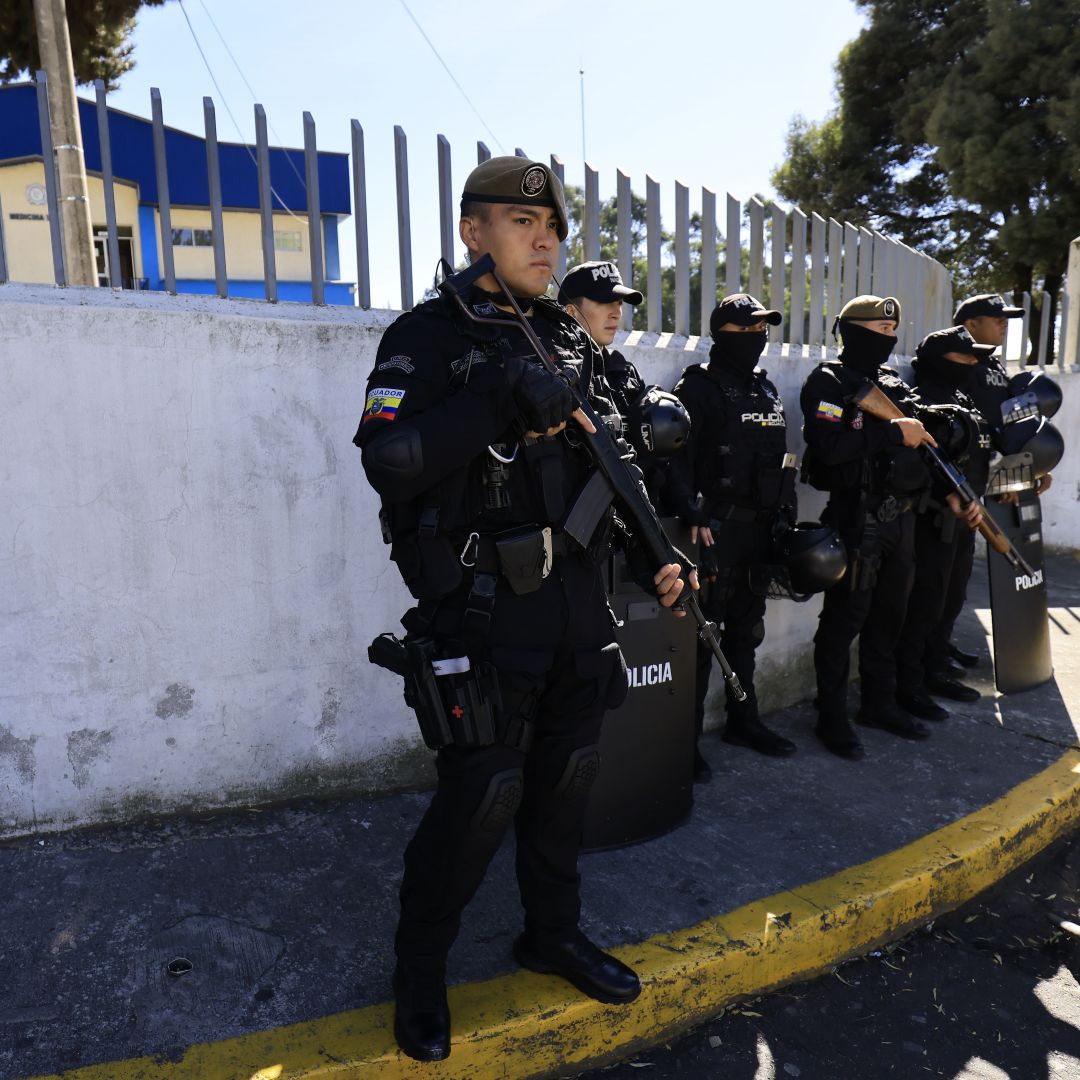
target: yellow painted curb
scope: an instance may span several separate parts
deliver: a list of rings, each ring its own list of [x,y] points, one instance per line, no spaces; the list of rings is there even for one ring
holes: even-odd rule
[[[399,1054],[392,1035],[392,1005],[384,1004],[191,1048],[175,1063],[139,1058],[63,1072],[63,1080],[279,1080],[306,1077],[478,1080],[542,1078],[601,1065],[658,1042],[713,1015],[728,1002],[817,974],[841,960],[859,954],[961,904],[1023,864],[1080,820],[1080,752],[1072,751],[994,803],[899,850],[814,883],[758,901],[690,928],[611,950],[640,974],[644,992],[632,1006],[608,1007],[571,991],[563,981],[522,971],[480,983],[453,987],[449,993],[455,1035],[449,1061],[423,1065]]]

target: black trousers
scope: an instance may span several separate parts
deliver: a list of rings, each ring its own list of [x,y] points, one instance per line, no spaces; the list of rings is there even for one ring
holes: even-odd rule
[[[964,603],[967,582],[973,569],[974,533],[947,509],[916,515],[915,554],[916,570],[903,629],[896,649],[897,671],[897,689],[908,694],[920,688],[927,673],[940,670],[947,656],[947,647],[954,623]]]
[[[850,645],[859,637],[859,666],[863,707],[894,699],[897,685],[895,651],[902,629],[914,572],[914,514],[908,510],[889,522],[870,521],[859,531],[829,504],[822,519],[838,528],[850,554],[858,551],[863,564],[869,560],[877,562],[876,580],[871,588],[862,588],[850,562],[846,577],[824,593],[822,610],[813,644],[820,720],[823,726],[847,719],[847,690],[850,673]]]
[[[767,560],[770,547],[769,519],[762,518],[751,522],[724,521],[713,531],[715,543],[711,557],[716,559],[717,581],[702,584],[699,600],[704,614],[722,628],[720,634],[721,648],[747,694],[745,702],[737,702],[725,684],[727,721],[736,727],[741,719],[757,718],[757,702],[753,682],[756,663],[756,650],[765,638],[764,617],[766,606],[764,591],[751,588],[750,568]],[[703,731],[705,704],[712,670],[718,666],[711,650],[699,640],[696,654],[695,710],[696,730],[699,738]]]
[[[551,573],[536,592],[517,597],[500,579],[487,640],[469,647],[471,660],[489,658],[497,668],[504,715],[531,715],[535,736],[526,752],[501,744],[470,748],[451,746],[437,752],[438,787],[406,851],[395,947],[399,961],[418,970],[441,973],[460,924],[461,913],[474,894],[512,819],[517,839],[516,871],[527,933],[537,942],[565,939],[577,929],[580,913],[578,859],[588,788],[598,764],[597,746],[603,712],[620,704],[627,691],[626,669],[617,645],[599,569],[582,558],[558,557]],[[457,613],[443,609],[435,624],[451,625]]]

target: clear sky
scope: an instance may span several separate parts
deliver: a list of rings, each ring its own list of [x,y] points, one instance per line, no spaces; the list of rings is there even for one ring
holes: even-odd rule
[[[395,124],[407,134],[413,217],[414,288],[418,297],[431,277],[438,254],[436,135],[445,134],[452,147],[455,192],[476,162],[476,141],[482,138],[495,154],[520,148],[543,161],[554,152],[566,163],[568,183],[583,182],[581,76],[583,68],[586,158],[600,170],[600,197],[614,194],[617,167],[629,173],[635,190],[644,194],[646,172],[661,183],[669,221],[675,179],[690,185],[692,210],[699,207],[701,186],[747,198],[754,193],[771,194],[769,174],[782,159],[785,133],[793,114],[821,119],[834,106],[833,65],[840,50],[864,24],[852,0],[589,0],[463,5],[421,0],[388,0],[314,0],[288,4],[272,0],[184,0],[141,11],[134,38],[136,66],[109,100],[115,107],[149,117],[151,85],[161,88],[166,124],[201,134],[203,95],[216,100],[219,139],[254,141],[253,99],[267,107],[272,143],[302,147],[302,112],[312,112],[321,149],[348,151],[351,118],[363,125],[367,160],[374,307],[399,307],[393,142]],[[351,281],[355,276],[350,227],[342,231],[342,271]],[[215,89],[184,16],[186,12],[220,88]],[[418,22],[461,87],[455,84],[417,27]],[[240,125],[238,136],[226,104]]]

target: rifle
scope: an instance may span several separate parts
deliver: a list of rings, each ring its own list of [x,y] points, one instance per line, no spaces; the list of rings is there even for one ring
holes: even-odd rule
[[[938,474],[956,493],[965,507],[980,500],[964,476],[942,452],[925,442],[920,448]],[[1000,528],[987,513],[982,513],[978,530],[993,549],[1003,555],[1014,569],[1034,578],[1034,571]],[[904,417],[905,413],[872,382],[868,382],[850,398],[854,404],[877,418],[888,421]]]
[[[630,470],[612,436],[576,383],[570,382],[576,407],[582,411],[596,430],[592,435],[581,432],[582,439],[597,469],[591,484],[605,484],[608,496],[619,499],[625,509],[634,535],[656,567],[683,561],[669,539],[641,486]],[[467,318],[474,322],[496,325],[503,329],[512,324],[522,331],[544,368],[551,374],[560,375],[559,369],[528,321],[506,284],[497,271],[493,258],[487,253],[469,267],[455,275],[448,275],[437,287],[440,294],[453,299]],[[687,580],[676,606],[688,612],[695,621],[699,638],[712,652],[734,697],[739,701],[745,701],[747,694],[720,648],[716,624],[706,618]],[[509,325],[504,319],[478,316],[462,298],[461,293],[485,274],[491,274],[505,295],[515,314],[515,321]]]

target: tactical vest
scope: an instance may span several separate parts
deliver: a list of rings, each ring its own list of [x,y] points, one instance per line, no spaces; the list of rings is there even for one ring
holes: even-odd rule
[[[699,491],[710,503],[731,503],[761,509],[776,508],[780,494],[782,462],[787,451],[785,410],[782,399],[764,371],[758,370],[743,378],[711,364],[707,367],[693,365],[687,369],[675,390],[682,400],[694,400],[707,420],[692,431],[695,482]]]
[[[557,527],[592,471],[588,452],[571,429],[552,437],[525,439],[522,430],[510,430],[484,452],[410,501],[383,500],[380,516],[384,541],[391,543],[391,555],[412,595],[421,600],[439,600],[470,583],[479,539],[526,525]],[[501,364],[489,361],[523,355],[538,363],[523,334],[508,321],[507,328],[472,323],[437,299],[419,307],[432,321],[432,345],[451,357],[451,395],[469,379],[505,379]],[[558,364],[580,367],[581,345],[576,325],[554,304],[537,299],[532,325]],[[599,412],[610,411],[611,405],[591,394]]]

